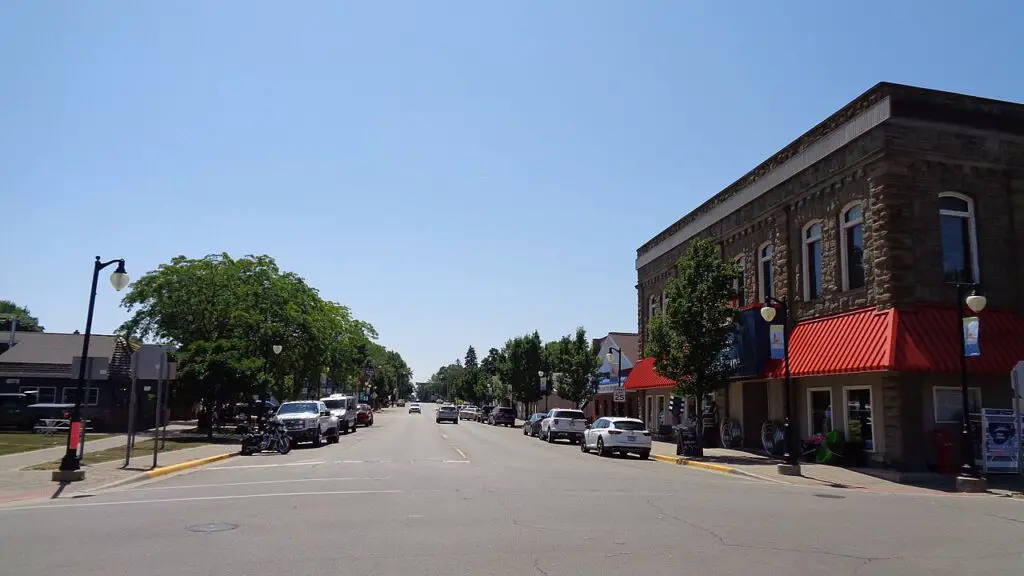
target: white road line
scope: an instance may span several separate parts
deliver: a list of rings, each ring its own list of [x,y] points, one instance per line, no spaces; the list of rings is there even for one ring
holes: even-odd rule
[[[466,455],[462,450],[458,448],[454,448],[457,453],[462,457],[462,459],[466,460],[468,459]]]
[[[260,498],[310,496],[387,494],[401,493],[401,490],[354,490],[348,491],[298,492],[234,495],[191,497],[129,501],[97,502],[83,502],[71,504],[58,504],[3,508],[0,508],[0,514],[12,511],[62,508],[95,507],[123,505],[151,504],[200,501]]]
[[[209,488],[272,484],[281,483],[316,482],[341,481],[378,480],[387,480],[391,477],[331,477],[329,478],[311,478],[279,480],[240,482],[213,484],[184,485],[180,486],[164,486],[123,490],[127,492],[179,489]]]
[[[468,464],[471,462],[467,460],[444,460],[443,463],[458,463],[462,464],[463,463]]]
[[[280,467],[303,466],[325,464],[327,461],[309,461],[305,462],[285,463],[266,464],[231,466],[219,466],[207,468],[206,470],[225,470],[248,469],[259,468]]]
[[[446,434],[442,433],[441,435],[442,439],[446,439],[449,437]]]

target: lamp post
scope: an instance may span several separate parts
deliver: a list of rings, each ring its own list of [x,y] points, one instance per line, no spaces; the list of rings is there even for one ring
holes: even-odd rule
[[[768,295],[765,300],[765,305],[760,310],[761,317],[770,325],[777,315],[777,307],[781,309],[784,315],[783,330],[784,387],[785,400],[784,405],[784,464],[779,465],[779,474],[792,475],[800,475],[798,432],[792,417],[791,405],[792,401],[790,368],[788,351],[790,334],[789,323],[788,303],[785,297],[780,299]]]
[[[259,415],[261,428],[265,423],[267,410],[268,390],[268,384],[265,380],[260,400],[260,410]],[[274,371],[275,382],[279,367],[279,358],[284,346],[280,344],[275,344],[270,348],[274,355]]]
[[[540,391],[543,393],[545,401],[545,412],[549,411],[548,410],[548,387],[551,383],[545,380],[545,372],[542,370],[538,370],[539,383],[544,389]],[[524,409],[524,418],[529,418],[529,411]]]
[[[130,280],[125,268],[125,262],[122,258],[101,263],[100,256],[96,256],[92,278],[86,324],[83,339],[81,358],[77,380],[75,402],[71,418],[65,454],[61,461],[59,469],[53,475],[53,479],[57,481],[80,480],[84,478],[84,473],[80,471],[80,463],[77,453],[78,445],[82,430],[82,406],[92,324],[99,273],[105,268],[116,263],[117,267],[110,277],[110,281],[115,291],[121,291],[129,284]]]
[[[609,351],[606,356],[606,359],[610,366],[616,355],[617,357],[617,382],[618,388],[622,388],[621,370],[622,364],[622,352],[621,348],[609,347]],[[615,411],[620,412],[618,405],[618,403],[613,402],[616,406]],[[612,354],[614,350],[615,355]]]
[[[962,411],[961,444],[961,457],[963,461],[960,472],[957,478],[957,488],[962,491],[984,491],[986,482],[981,477],[975,461],[970,423],[968,377],[966,360],[967,352],[963,321],[965,304],[973,313],[980,313],[985,307],[987,303],[987,298],[980,293],[980,286],[976,283],[968,283],[954,282],[957,292],[957,319],[956,332],[960,345],[960,358],[959,358]]]

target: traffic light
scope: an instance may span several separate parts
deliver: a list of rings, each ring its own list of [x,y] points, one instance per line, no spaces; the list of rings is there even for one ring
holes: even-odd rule
[[[683,406],[683,399],[677,396],[673,396],[670,401],[671,411],[674,417],[679,417],[682,412]]]

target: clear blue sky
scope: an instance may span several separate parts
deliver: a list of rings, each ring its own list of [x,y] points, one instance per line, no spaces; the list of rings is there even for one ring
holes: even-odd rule
[[[0,7],[0,176],[6,245],[0,253],[0,296],[30,307],[50,332],[83,328],[92,257],[124,257],[136,277],[177,255],[266,253],[378,328],[382,343],[401,352],[421,380],[474,344],[481,355],[509,337],[536,329],[549,340],[584,325],[592,335],[636,329],[635,250],[648,239],[878,81],[887,80],[1024,102],[1024,3],[944,0],[895,2],[548,1],[116,2],[5,1]],[[106,282],[98,295],[95,330],[109,333],[126,317]]]

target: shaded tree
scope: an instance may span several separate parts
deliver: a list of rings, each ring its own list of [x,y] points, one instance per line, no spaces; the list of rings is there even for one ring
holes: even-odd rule
[[[12,322],[16,321],[16,330],[30,332],[44,332],[44,327],[40,325],[38,318],[32,315],[28,308],[20,306],[9,300],[0,300],[0,330],[7,331],[11,329]]]

